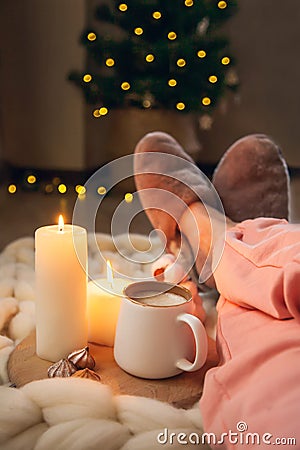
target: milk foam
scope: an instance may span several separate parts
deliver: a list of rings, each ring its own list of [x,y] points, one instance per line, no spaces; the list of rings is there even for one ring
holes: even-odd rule
[[[179,295],[173,293],[167,292],[168,293],[159,294],[150,297],[150,296],[145,298],[139,299],[139,303],[146,304],[150,306],[168,306],[179,305],[185,303],[187,300],[183,297]]]

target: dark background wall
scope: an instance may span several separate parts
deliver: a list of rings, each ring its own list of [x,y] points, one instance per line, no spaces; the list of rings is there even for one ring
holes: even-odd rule
[[[271,135],[282,147],[284,153],[290,165],[300,167],[300,89],[299,85],[300,77],[300,3],[293,0],[239,0],[239,13],[226,25],[226,30],[229,34],[231,40],[233,53],[238,60],[237,71],[241,82],[238,103],[231,97],[226,105],[219,109],[214,115],[214,124],[210,131],[201,133],[203,148],[200,158],[206,161],[215,161],[234,140],[248,133],[261,132]]]
[[[0,98],[1,104],[0,127],[1,155],[7,161],[15,165],[80,170],[86,167],[87,161],[85,116],[87,112],[80,91],[66,80],[69,70],[82,67],[85,59],[84,51],[78,42],[84,26],[86,15],[90,15],[95,6],[96,0],[0,0]],[[227,147],[236,139],[248,133],[263,132],[271,135],[281,146],[290,166],[300,167],[300,127],[299,123],[300,95],[299,83],[300,77],[300,2],[292,0],[239,0],[239,13],[225,26],[232,43],[232,50],[238,61],[237,71],[241,83],[238,99],[229,96],[214,115],[214,122],[210,131],[199,130],[202,149],[198,156],[200,162],[215,163]]]

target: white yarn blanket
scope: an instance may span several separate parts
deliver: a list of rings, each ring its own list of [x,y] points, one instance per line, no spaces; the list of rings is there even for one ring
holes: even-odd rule
[[[201,441],[202,429],[201,417],[198,404],[189,410],[181,410],[157,400],[131,396],[113,396],[109,388],[95,381],[75,378],[62,378],[48,379],[32,382],[19,389],[8,387],[7,361],[15,346],[35,328],[34,251],[34,238],[21,238],[8,245],[0,255],[0,385],[0,450],[108,450],[112,449],[133,450],[149,450],[163,447],[166,449],[195,448],[195,442]],[[126,275],[139,273],[150,274],[149,264],[124,263],[123,259],[115,250],[114,244],[108,235],[97,234],[97,242],[105,258],[110,259],[117,270],[126,268]],[[89,238],[89,267],[92,275],[101,275],[104,268],[99,264],[98,252],[94,240]],[[209,332],[213,334],[215,315],[214,301],[206,298],[204,305],[208,316]],[[133,235],[132,242],[140,251],[149,245],[145,236]],[[205,444],[200,444],[198,448],[210,448]],[[119,245],[123,246],[121,236]]]

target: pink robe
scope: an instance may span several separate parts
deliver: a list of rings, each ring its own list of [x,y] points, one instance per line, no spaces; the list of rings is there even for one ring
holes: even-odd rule
[[[218,315],[217,345],[220,356],[220,365],[210,370],[206,376],[203,396],[200,403],[205,431],[214,433],[224,443],[213,445],[212,437],[210,444],[212,448],[226,448],[230,449],[247,448],[267,448],[278,447],[276,439],[282,439],[279,447],[300,449],[300,225],[288,224],[285,220],[262,218],[253,220],[246,220],[228,231],[223,255],[215,273],[215,278],[220,297],[217,305]],[[222,433],[228,433],[230,429],[235,435],[220,437]],[[242,444],[248,432],[247,444]],[[297,443],[286,440],[293,437]],[[253,437],[249,433],[258,434]]]

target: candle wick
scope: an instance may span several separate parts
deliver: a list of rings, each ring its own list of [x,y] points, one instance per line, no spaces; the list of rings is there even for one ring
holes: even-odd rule
[[[58,231],[62,233],[64,230],[64,223],[63,216],[61,215],[59,216],[58,225]]]

